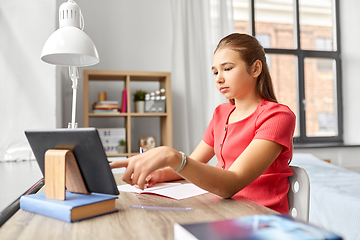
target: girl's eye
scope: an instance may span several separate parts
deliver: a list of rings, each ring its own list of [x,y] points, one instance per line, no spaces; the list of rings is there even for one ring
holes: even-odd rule
[[[217,72],[213,72],[213,75],[217,75],[219,73]]]
[[[225,71],[229,71],[233,68],[226,68]]]

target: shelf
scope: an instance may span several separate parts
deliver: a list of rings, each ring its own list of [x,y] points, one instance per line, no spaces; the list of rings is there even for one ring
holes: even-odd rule
[[[107,157],[127,157],[134,156],[140,154],[139,152],[133,152],[129,154],[128,153],[114,154],[107,154]]]
[[[108,157],[128,157],[128,154],[126,153],[123,153],[119,154],[107,154]]]
[[[169,115],[166,113],[131,113],[130,115],[134,117],[165,117]]]
[[[91,117],[119,117],[123,116],[124,117],[128,115],[127,113],[89,113],[88,116]]]
[[[101,113],[103,114],[95,113],[89,113],[88,116],[91,117],[125,117],[129,115],[129,113]],[[130,116],[135,117],[165,117],[169,114],[165,113],[130,113]]]
[[[159,121],[160,125],[159,133],[160,139],[157,139],[157,146],[173,146],[172,112],[171,84],[170,73],[168,72],[147,72],[125,71],[86,70],[84,70],[83,77],[83,85],[84,89],[83,93],[84,101],[84,127],[90,127],[90,118],[95,125],[91,127],[101,128],[108,127],[103,125],[107,122],[111,122],[111,123],[119,121],[126,129],[127,153],[117,154],[108,154],[108,157],[119,157],[124,156],[129,157],[138,154],[138,146],[135,145],[135,139],[139,136],[133,136],[134,132],[132,129],[142,127],[133,125],[139,124],[140,119],[147,118],[159,117],[159,120],[152,120],[156,122]],[[166,113],[157,113],[153,112],[149,113],[138,113],[132,112],[131,105],[132,98],[131,93],[131,83],[138,84],[134,82],[154,82],[161,88],[165,88],[166,106]],[[127,89],[127,100],[126,113],[91,113],[90,97],[94,99],[95,92],[105,84],[112,84],[111,91],[116,93],[115,95],[120,98],[124,89]],[[132,124],[132,119],[139,119]],[[114,99],[119,101],[120,108],[121,106],[120,99]],[[89,82],[94,82],[91,87]],[[132,150],[137,149],[137,151],[132,152]]]

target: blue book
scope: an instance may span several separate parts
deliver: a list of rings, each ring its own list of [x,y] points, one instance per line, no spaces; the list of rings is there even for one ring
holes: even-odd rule
[[[233,240],[237,239],[266,240],[272,239],[281,240],[316,240],[320,239],[327,240],[342,240],[340,236],[307,223],[297,221],[287,215],[253,215],[255,216],[242,217],[233,219],[210,222],[197,223],[191,224],[174,224],[174,239],[177,240],[183,239],[192,240],[196,239],[203,240]]]
[[[57,219],[68,222],[74,222],[98,216],[118,211],[115,207],[115,201],[118,197],[112,195],[96,193],[93,193],[89,195],[73,193],[66,191],[66,200],[63,201],[61,200],[50,199],[45,197],[45,193],[34,194],[21,196],[20,201],[20,208],[26,211],[38,214]]]

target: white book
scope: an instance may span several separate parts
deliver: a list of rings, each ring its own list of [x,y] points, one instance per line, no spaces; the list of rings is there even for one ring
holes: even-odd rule
[[[104,101],[100,101],[96,103],[103,104],[117,104],[118,106],[119,101],[111,101],[108,100]]]

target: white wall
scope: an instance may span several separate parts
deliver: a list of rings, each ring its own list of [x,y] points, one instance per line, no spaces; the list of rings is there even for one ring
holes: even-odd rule
[[[360,88],[360,77],[359,73],[360,59],[360,28],[356,26],[356,23],[360,22],[360,16],[358,13],[360,9],[360,1],[356,0],[341,0],[340,3],[341,28],[340,26],[341,34],[342,70],[343,88],[343,101],[344,123],[344,138],[346,144],[360,144],[360,108],[358,103]],[[360,160],[360,153],[359,155],[359,162]]]
[[[56,71],[55,67],[45,64],[40,59],[40,54],[44,43],[47,38],[55,28],[55,22],[51,20],[55,18],[56,7],[54,1],[42,0],[27,1],[17,0],[1,0],[0,9],[0,161],[5,160],[23,159],[31,154],[24,133],[25,129],[55,128],[57,121],[57,112],[59,109],[56,104]]]
[[[63,1],[58,0],[55,4],[48,0],[20,1],[1,0],[0,11],[0,71],[1,91],[0,100],[8,105],[0,104],[0,161],[10,151],[18,152],[28,145],[23,135],[23,130],[31,128],[52,128],[59,125],[64,127],[70,119],[71,109],[71,83],[67,76],[67,69],[59,68],[62,87],[57,88],[63,98],[63,102],[56,100],[55,80],[56,73],[55,68],[40,61],[39,57],[44,41],[57,27],[57,8]],[[168,0],[155,0],[151,1],[139,0],[118,0],[96,1],[77,0],[85,19],[85,30],[95,43],[100,55],[100,63],[91,68],[96,69],[148,71],[171,71],[172,24],[171,19],[171,7]],[[360,117],[360,110],[357,103],[360,81],[358,71],[360,64],[360,30],[355,23],[360,22],[360,17],[357,13],[360,9],[360,2],[356,0],[340,0],[341,27],[344,122],[344,139],[346,144],[360,145],[360,127],[358,121]],[[330,158],[334,163],[348,167],[360,167],[360,147],[351,148],[315,149],[301,149],[294,152],[310,152],[322,158]],[[82,126],[82,81],[80,81],[78,100],[77,122]],[[185,136],[179,130],[174,137],[186,142]],[[178,114],[174,108],[173,118],[175,122]],[[57,124],[57,118],[61,118],[61,123]],[[60,107],[61,113],[55,113]],[[176,94],[175,88],[172,94]]]

